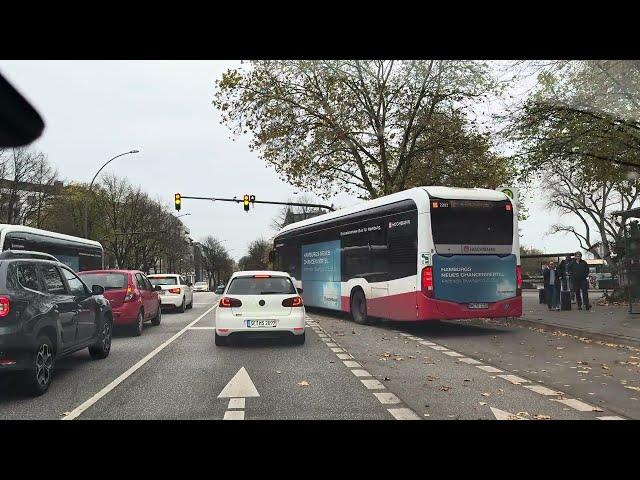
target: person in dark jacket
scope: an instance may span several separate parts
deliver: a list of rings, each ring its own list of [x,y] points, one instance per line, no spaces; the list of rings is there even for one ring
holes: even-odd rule
[[[576,252],[573,263],[572,261],[568,268],[569,274],[573,282],[573,288],[575,292],[578,310],[582,310],[582,303],[584,303],[586,310],[590,310],[591,307],[589,302],[588,293],[588,277],[590,272],[589,267],[586,261],[582,260],[582,255],[580,252]]]
[[[557,269],[562,283],[562,290],[565,291],[569,290],[571,293],[572,301],[575,300],[575,295],[573,287],[573,283],[572,279],[569,274],[569,266],[573,261],[572,255],[567,255],[560,263]]]
[[[545,294],[549,310],[559,310],[560,282],[561,282],[559,273],[556,267],[555,262],[551,261],[543,274]]]

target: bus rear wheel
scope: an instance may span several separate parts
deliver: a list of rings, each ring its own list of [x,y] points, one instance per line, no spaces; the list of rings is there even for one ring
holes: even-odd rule
[[[356,289],[351,297],[351,314],[353,319],[356,323],[363,324],[368,324],[369,320],[367,314],[367,309],[366,298],[363,291],[359,289]]]

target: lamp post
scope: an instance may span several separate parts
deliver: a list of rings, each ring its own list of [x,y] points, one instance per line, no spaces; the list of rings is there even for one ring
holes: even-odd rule
[[[140,152],[137,150],[133,150],[118,155],[112,158],[102,165],[93,178],[85,194],[83,199],[84,207],[84,238],[88,237],[88,197],[90,193],[95,180],[101,171],[112,161],[120,157],[129,154],[134,154]]]

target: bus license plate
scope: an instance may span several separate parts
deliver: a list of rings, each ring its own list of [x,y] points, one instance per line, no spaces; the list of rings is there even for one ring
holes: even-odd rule
[[[277,325],[277,321],[275,320],[247,320],[247,327],[250,328],[263,328],[276,327]]]
[[[487,303],[469,303],[468,307],[470,308],[468,309],[485,309],[489,308],[489,304]]]

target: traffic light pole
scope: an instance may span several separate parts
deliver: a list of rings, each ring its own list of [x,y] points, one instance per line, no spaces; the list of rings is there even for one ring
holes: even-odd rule
[[[326,209],[330,211],[335,211],[335,208],[332,206],[318,204],[300,203],[288,202],[266,201],[255,200],[250,203],[258,204],[256,203],[294,206],[309,207],[322,208]],[[233,199],[226,198],[208,197],[201,197],[180,195],[182,199],[192,199],[214,201],[221,201],[239,203],[243,203],[244,199],[233,198]]]

